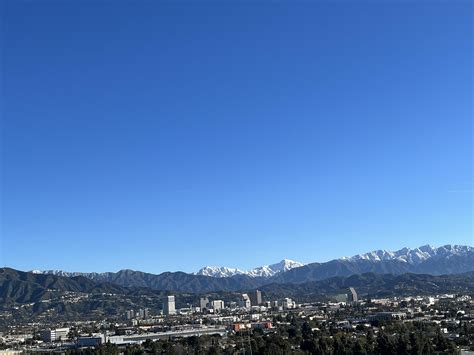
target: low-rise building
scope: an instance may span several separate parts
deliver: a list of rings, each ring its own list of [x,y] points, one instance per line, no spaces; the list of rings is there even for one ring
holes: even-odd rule
[[[77,338],[76,345],[79,347],[94,347],[102,345],[104,342],[104,336],[100,334],[99,335],[79,337]]]

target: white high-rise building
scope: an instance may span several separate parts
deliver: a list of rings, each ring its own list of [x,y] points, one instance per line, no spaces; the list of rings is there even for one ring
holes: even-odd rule
[[[358,296],[356,290],[352,287],[350,287],[349,290],[348,297],[348,301],[350,302],[354,302],[354,303],[358,302]]]
[[[261,305],[262,303],[262,295],[261,291],[257,290],[256,291],[256,301],[257,305]]]
[[[284,298],[282,302],[282,305],[284,309],[292,309],[296,307],[296,305],[294,301],[290,298]]]
[[[248,294],[242,294],[242,298],[239,303],[240,307],[244,308],[248,308],[247,309],[251,307],[251,302],[249,297]]]
[[[175,303],[175,296],[171,295],[173,296],[167,296],[164,301],[163,306],[163,314],[166,315],[172,315],[176,314]]]
[[[215,300],[211,302],[212,310],[213,308],[214,312],[218,312],[223,309],[224,309],[224,301],[222,300]]]

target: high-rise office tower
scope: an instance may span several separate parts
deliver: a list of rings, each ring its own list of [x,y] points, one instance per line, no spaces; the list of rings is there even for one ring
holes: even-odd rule
[[[351,302],[358,302],[358,297],[357,293],[353,287],[350,287],[349,290],[348,297],[348,301]]]
[[[202,313],[204,310],[209,308],[209,299],[206,297],[201,297],[200,300],[200,309]]]
[[[175,296],[167,296],[164,301],[163,306],[163,314],[166,315],[172,315],[176,314],[175,305]]]
[[[240,307],[249,309],[251,306],[251,302],[249,297],[248,294],[242,294],[242,297],[239,302]]]
[[[224,309],[224,301],[220,300],[215,300],[211,302],[212,310],[213,308],[214,312],[218,312]]]

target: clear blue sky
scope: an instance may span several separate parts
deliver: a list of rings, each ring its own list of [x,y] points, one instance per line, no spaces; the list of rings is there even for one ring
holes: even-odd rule
[[[359,1],[265,1],[17,1],[2,1],[2,209],[1,264],[25,270],[57,268],[74,271],[111,271],[126,268],[155,272],[170,270],[193,271],[207,264],[248,268],[289,258],[305,262],[320,261],[381,248],[390,249],[452,243],[473,245],[472,184],[473,10],[472,1]]]

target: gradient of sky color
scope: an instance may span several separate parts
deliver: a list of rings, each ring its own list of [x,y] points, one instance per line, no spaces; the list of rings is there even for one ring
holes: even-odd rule
[[[473,245],[472,192],[473,5],[471,1],[107,1],[4,1],[1,8],[2,34],[2,195],[1,264],[23,270],[52,268],[73,271],[113,271],[124,268],[154,272],[182,270],[192,272],[205,265],[225,265],[245,269],[289,258],[304,262],[321,261],[381,248],[388,249],[452,243]]]

